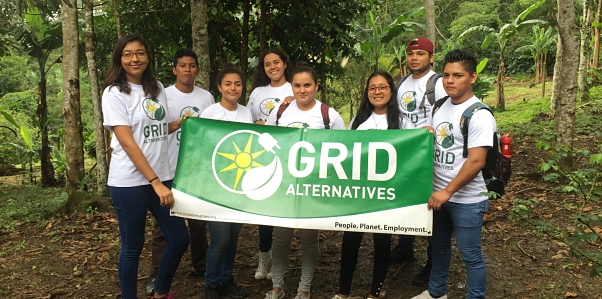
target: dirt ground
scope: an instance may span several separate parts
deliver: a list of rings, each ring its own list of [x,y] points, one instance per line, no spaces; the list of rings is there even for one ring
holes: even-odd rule
[[[577,259],[565,245],[536,233],[532,228],[507,219],[515,198],[537,198],[543,202],[543,207],[535,212],[534,217],[550,219],[560,227],[571,227],[570,212],[564,208],[565,196],[554,191],[554,185],[543,182],[535,170],[545,156],[535,154],[534,141],[527,138],[516,148],[513,162],[514,174],[506,195],[502,199],[491,201],[483,229],[483,247],[488,273],[488,298],[602,298],[602,278],[590,276],[591,266]],[[21,223],[12,234],[0,234],[0,296],[12,298],[120,298],[116,266],[119,252],[119,238],[116,217],[113,212],[67,216],[37,223]],[[338,274],[342,232],[322,231],[320,235],[321,256],[313,282],[311,297],[315,299],[331,299],[338,289]],[[256,281],[253,276],[257,260],[258,232],[255,226],[245,225],[241,234],[234,273],[238,283],[246,288],[251,299],[260,299],[272,287],[268,281]],[[426,288],[413,286],[410,281],[425,260],[426,238],[418,238],[416,246],[417,261],[390,267],[385,287],[385,298],[409,298],[422,292]],[[351,295],[366,299],[369,291],[373,250],[371,237],[368,233],[364,238]],[[177,290],[180,298],[203,298],[203,278],[190,275],[190,256],[187,252],[176,274],[172,290]],[[466,291],[465,271],[461,260],[454,248],[448,288],[448,298],[464,298]],[[286,298],[293,298],[300,274],[300,244],[295,238],[285,282]],[[150,220],[146,247],[142,254],[139,271],[139,298],[144,298],[143,291],[150,259]],[[602,245],[600,240],[591,244],[590,251],[599,252]],[[576,141],[590,143],[596,140],[585,140]],[[592,206],[594,212],[600,209]]]

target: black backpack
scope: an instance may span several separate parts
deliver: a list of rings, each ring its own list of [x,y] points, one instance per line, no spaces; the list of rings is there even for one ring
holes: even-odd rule
[[[441,78],[443,76],[440,74],[433,74],[428,80],[426,85],[426,89],[421,101],[419,108],[424,110],[424,118],[426,118],[426,110],[424,105],[425,103],[425,98],[428,99],[429,103],[432,105],[436,102],[435,95],[436,84],[437,80]],[[398,91],[401,85],[411,74],[400,79],[399,80],[396,84],[396,88]]]
[[[501,177],[501,166],[502,156],[500,152],[500,148],[498,132],[495,132],[493,136],[493,146],[488,150],[485,165],[482,170],[482,175],[485,181],[488,191],[497,193],[499,195],[490,199],[498,198],[504,195],[507,182]],[[463,113],[460,122],[460,129],[464,138],[463,151],[463,157],[468,158],[468,136],[470,120],[474,113],[482,109],[489,111],[493,115],[493,111],[481,102],[476,102],[468,107]],[[447,96],[437,101],[433,107],[432,112],[433,116],[437,111],[450,96]]]

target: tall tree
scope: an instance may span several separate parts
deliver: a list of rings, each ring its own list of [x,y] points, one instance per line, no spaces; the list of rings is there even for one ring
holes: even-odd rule
[[[208,26],[207,5],[206,0],[190,0],[191,28],[192,26],[192,49],[198,56],[200,72],[195,81],[196,85],[208,90],[210,89],[211,64],[209,46]]]
[[[48,66],[49,58],[52,51],[62,47],[62,30],[60,22],[49,20],[43,17],[37,9],[32,9],[25,13],[25,27],[21,28],[17,30],[17,38],[29,56],[33,57],[38,63],[40,75],[38,85],[38,104],[36,112],[39,123],[39,130],[41,137],[41,149],[40,153],[41,173],[41,182],[43,186],[52,186],[57,184],[54,168],[52,163],[51,150],[48,134],[48,111],[46,89],[47,91],[47,74],[54,65],[61,62],[61,58],[57,59]]]
[[[434,0],[426,0],[425,6],[426,14],[426,36],[428,39],[432,41],[436,49],[437,44],[436,41],[436,28],[435,7]],[[432,67],[434,68],[434,63]]]
[[[531,44],[522,46],[516,49],[517,52],[524,51],[529,51],[534,60],[535,66],[535,84],[542,83],[542,97],[545,97],[545,85],[547,74],[547,70],[546,66],[547,60],[547,55],[550,50],[550,48],[556,41],[555,33],[552,27],[544,28],[536,25],[532,27],[533,34],[530,39]]]
[[[557,48],[555,62],[554,66],[553,83],[551,96],[550,107],[550,113],[553,117],[556,113],[559,95],[559,90],[562,70],[563,52],[562,41],[559,35],[556,44],[557,44]]]
[[[558,32],[561,40],[562,50],[561,72],[559,82],[558,93],[558,101],[555,132],[557,133],[556,140],[558,145],[565,146],[572,149],[572,144],[575,131],[574,129],[576,102],[576,74],[578,70],[579,56],[579,42],[576,37],[577,33],[575,22],[574,1],[558,1]]]
[[[583,102],[588,100],[589,95],[587,79],[588,72],[589,58],[589,48],[591,27],[592,15],[592,7],[589,0],[584,0],[583,9],[583,17],[581,27],[579,59],[578,84],[580,102],[581,101]]]
[[[242,32],[242,38],[240,50],[240,64],[241,70],[243,74],[247,74],[248,66],[249,35],[250,30],[249,27],[249,22],[251,5],[250,0],[244,0],[243,9]],[[246,88],[247,84],[244,84],[242,90],[242,96],[237,100],[241,105],[245,105],[247,96],[246,95]]]
[[[594,34],[593,32],[594,37],[593,54],[591,67],[594,69],[597,69],[599,65],[600,40],[600,27],[602,26],[601,22],[602,18],[602,0],[599,0],[597,6],[597,12],[593,24],[592,22]]]
[[[85,174],[84,166],[82,126],[80,104],[80,93],[78,49],[79,43],[78,35],[79,31],[78,22],[77,0],[64,0],[63,5],[61,7],[61,12],[63,36],[63,65],[62,69],[63,81],[63,90],[62,113],[65,134],[64,138],[66,163],[67,190],[77,190],[79,183],[83,178]]]
[[[507,42],[514,37],[524,28],[533,24],[544,24],[547,22],[536,19],[523,21],[531,12],[546,1],[542,0],[530,6],[521,13],[510,23],[505,24],[498,30],[482,25],[472,27],[463,32],[458,38],[460,39],[470,33],[477,31],[484,31],[488,33],[481,46],[482,49],[487,49],[492,42],[496,41],[499,47],[499,65],[496,83],[496,95],[494,105],[496,108],[505,109],[505,101],[503,81],[505,78],[504,52]]]
[[[87,60],[89,81],[90,80],[91,95],[93,106],[95,130],[96,160],[96,171],[97,193],[102,196],[108,196],[107,180],[108,168],[106,156],[106,145],[104,137],[103,117],[101,104],[100,91],[95,54],[95,41],[93,0],[84,0],[85,24],[85,53]]]

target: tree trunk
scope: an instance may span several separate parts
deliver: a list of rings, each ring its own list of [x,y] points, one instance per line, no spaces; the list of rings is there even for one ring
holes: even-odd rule
[[[327,67],[326,62],[326,53],[325,49],[326,45],[325,42],[322,46],[321,55],[322,59],[321,57],[322,70],[320,74],[319,73],[320,92],[320,101],[325,104],[327,104],[327,84],[326,79],[327,81],[326,71]]]
[[[62,68],[63,86],[62,117],[63,117],[65,150],[66,162],[66,186],[68,191],[79,190],[79,183],[85,177],[83,147],[83,140],[80,104],[80,93],[78,49],[79,39],[78,17],[77,12],[77,0],[64,0],[63,5],[61,5],[61,10],[63,41],[63,64]]]
[[[545,89],[547,74],[547,70],[546,66],[547,60],[547,53],[544,53],[542,56],[542,64],[541,62],[542,67],[540,72],[541,74],[541,78],[542,94],[542,98],[546,97],[545,96]]]
[[[541,54],[537,53],[536,52],[535,59],[535,84],[539,84],[541,83],[540,79],[541,81]]]
[[[260,53],[261,53],[267,48],[266,27],[266,22],[268,10],[266,0],[259,0],[260,12],[260,22],[259,33],[260,41],[259,39],[260,49]]]
[[[119,40],[123,35],[122,36],[121,20],[121,14],[119,11],[117,3],[117,0],[112,0],[112,7],[115,18],[117,34]]]
[[[554,67],[553,83],[550,106],[550,113],[553,117],[556,113],[556,110],[558,102],[560,84],[561,76],[561,70],[563,57],[563,53],[562,40],[559,34],[557,42],[557,49]]]
[[[55,177],[55,174],[52,162],[51,151],[48,135],[48,125],[47,127],[48,112],[46,96],[46,71],[44,68],[44,64],[40,64],[41,70],[40,82],[38,83],[39,99],[38,107],[36,111],[39,121],[39,125],[41,137],[41,149],[40,153],[41,173],[41,182],[42,186],[53,186],[57,184]]]
[[[579,59],[578,84],[579,92],[579,100],[583,102],[587,101],[589,96],[588,90],[587,79],[589,59],[589,51],[590,33],[592,13],[592,8],[590,4],[590,0],[584,0],[583,15],[584,13],[581,29]]]
[[[436,26],[435,9],[434,0],[426,0],[425,11],[426,9],[426,37],[430,40],[431,40],[435,48],[436,48]],[[435,66],[433,62],[432,70]]]
[[[205,0],[190,0],[191,17],[192,39],[193,43],[192,47],[194,52],[196,53],[198,57],[200,73],[195,80],[196,85],[208,90],[210,89],[211,62],[209,48],[208,25],[207,6]]]
[[[496,85],[496,89],[495,108],[501,109],[505,109],[505,101],[503,83],[505,71],[504,60],[503,52],[503,48],[501,48],[500,52],[500,56],[498,73]]]
[[[599,65],[599,61],[600,39],[600,28],[596,27],[593,28],[594,32],[594,37],[593,54],[591,67],[594,69],[597,69]],[[597,11],[595,18],[595,22],[600,23],[602,19],[602,0],[599,0],[598,4]]]
[[[241,57],[240,61],[242,74],[247,75],[248,65],[248,53],[249,45],[248,47],[249,25],[250,4],[250,0],[245,0],[243,10],[242,33]],[[247,95],[246,92],[246,84],[243,84],[242,95],[238,100],[239,104],[244,105],[246,104]]]
[[[566,146],[571,149],[573,145],[575,115],[577,86],[576,85],[576,74],[578,70],[579,58],[579,42],[576,37],[577,34],[575,22],[574,1],[558,1],[558,32],[562,42],[562,61],[560,78],[558,92],[558,103],[556,121],[556,136],[557,145]],[[570,158],[565,161],[570,165],[571,162]]]
[[[85,54],[87,59],[89,80],[91,89],[91,95],[93,106],[95,130],[96,160],[97,165],[96,170],[97,193],[102,196],[109,196],[108,192],[107,179],[108,169],[106,157],[103,121],[102,109],[99,88],[99,83],[95,58],[95,38],[93,12],[93,0],[84,0],[85,22]]]

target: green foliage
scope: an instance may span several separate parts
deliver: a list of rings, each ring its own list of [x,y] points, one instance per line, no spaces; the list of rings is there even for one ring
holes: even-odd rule
[[[37,186],[28,185],[20,186],[5,186],[2,187],[2,193],[0,193],[0,222],[0,232],[9,233],[15,230],[19,223],[37,221],[57,215],[61,210],[67,199],[67,193],[61,193],[61,188],[44,188]]]
[[[27,59],[17,56],[12,56],[8,57],[0,57],[0,98],[9,93],[18,92],[31,88],[31,84],[25,74],[27,73],[23,70],[28,70],[28,64]]]
[[[495,78],[490,76],[487,76],[482,73],[488,62],[487,58],[480,61],[476,69],[478,76],[476,81],[473,85],[473,91],[476,97],[483,100],[488,96],[490,92],[494,90],[494,87],[492,87],[492,83],[494,82]]]
[[[356,24],[354,27],[356,37],[360,43],[360,48],[363,53],[374,58],[372,62],[376,71],[379,61],[379,58],[382,54],[385,45],[403,32],[413,32],[412,26],[424,28],[424,24],[408,21],[412,18],[425,12],[425,7],[419,7],[411,10],[401,15],[393,22],[386,26],[381,25],[378,17],[375,18],[373,13],[369,11],[366,17],[367,23],[366,28]]]
[[[567,147],[559,146],[554,146],[544,141],[538,141],[536,146],[538,150],[548,152],[549,160],[540,164],[539,169],[543,176],[544,180],[559,184],[556,189],[567,195],[564,201],[567,206],[577,207],[565,210],[571,214],[570,221],[574,226],[556,227],[546,220],[540,220],[533,217],[533,211],[539,208],[540,202],[535,199],[525,200],[517,199],[510,219],[519,220],[531,224],[538,230],[568,245],[573,253],[593,265],[591,276],[602,276],[602,255],[599,250],[590,251],[589,242],[598,243],[602,237],[599,229],[602,225],[602,220],[598,215],[602,210],[596,210],[602,197],[602,153],[594,154],[586,150],[571,151]],[[573,155],[576,161],[584,161],[573,168],[565,166],[561,161],[569,155]],[[598,137],[602,137],[602,132],[597,131]],[[602,149],[602,142],[599,142],[599,148]]]

